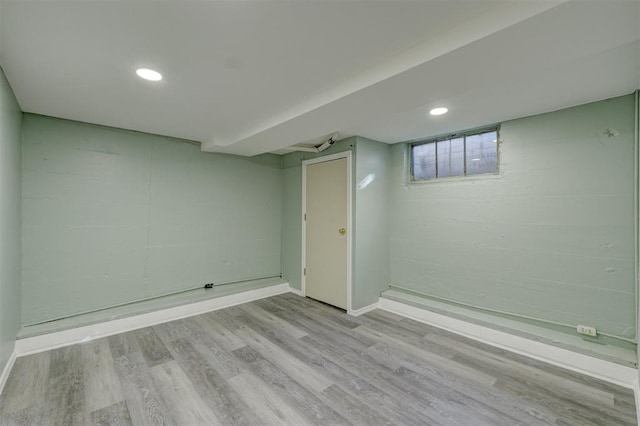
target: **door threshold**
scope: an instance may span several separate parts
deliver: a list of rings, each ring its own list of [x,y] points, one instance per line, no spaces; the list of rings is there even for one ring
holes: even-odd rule
[[[336,306],[326,302],[317,299],[311,298],[313,297],[306,296],[306,298],[322,304],[340,311],[346,313],[347,313],[347,310]]]

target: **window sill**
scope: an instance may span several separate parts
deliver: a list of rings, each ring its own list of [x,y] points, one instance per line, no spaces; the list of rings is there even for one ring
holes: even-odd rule
[[[438,184],[453,183],[472,182],[489,180],[502,179],[502,172],[497,173],[487,174],[483,174],[467,176],[456,176],[439,178],[420,180],[409,180],[408,186],[420,186]]]

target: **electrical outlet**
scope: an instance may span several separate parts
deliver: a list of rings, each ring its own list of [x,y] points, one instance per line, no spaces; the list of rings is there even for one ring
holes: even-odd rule
[[[583,325],[577,325],[577,331],[579,334],[588,335],[586,336],[596,337],[597,335],[597,331],[595,327],[591,327]]]

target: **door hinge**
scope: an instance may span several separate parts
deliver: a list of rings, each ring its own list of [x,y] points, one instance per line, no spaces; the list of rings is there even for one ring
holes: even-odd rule
[[[306,276],[306,268],[304,268],[303,274]]]
[[[308,214],[304,213],[304,218],[305,222],[307,219],[307,215]]]

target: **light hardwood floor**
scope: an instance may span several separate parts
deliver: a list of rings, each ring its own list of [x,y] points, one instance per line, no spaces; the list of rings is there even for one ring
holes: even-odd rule
[[[49,425],[126,424],[227,425],[338,425],[516,425],[520,424],[609,425],[637,424],[633,391],[488,346],[379,310],[354,318],[325,305],[290,293],[206,314],[17,359],[0,401],[0,422],[4,424]]]

